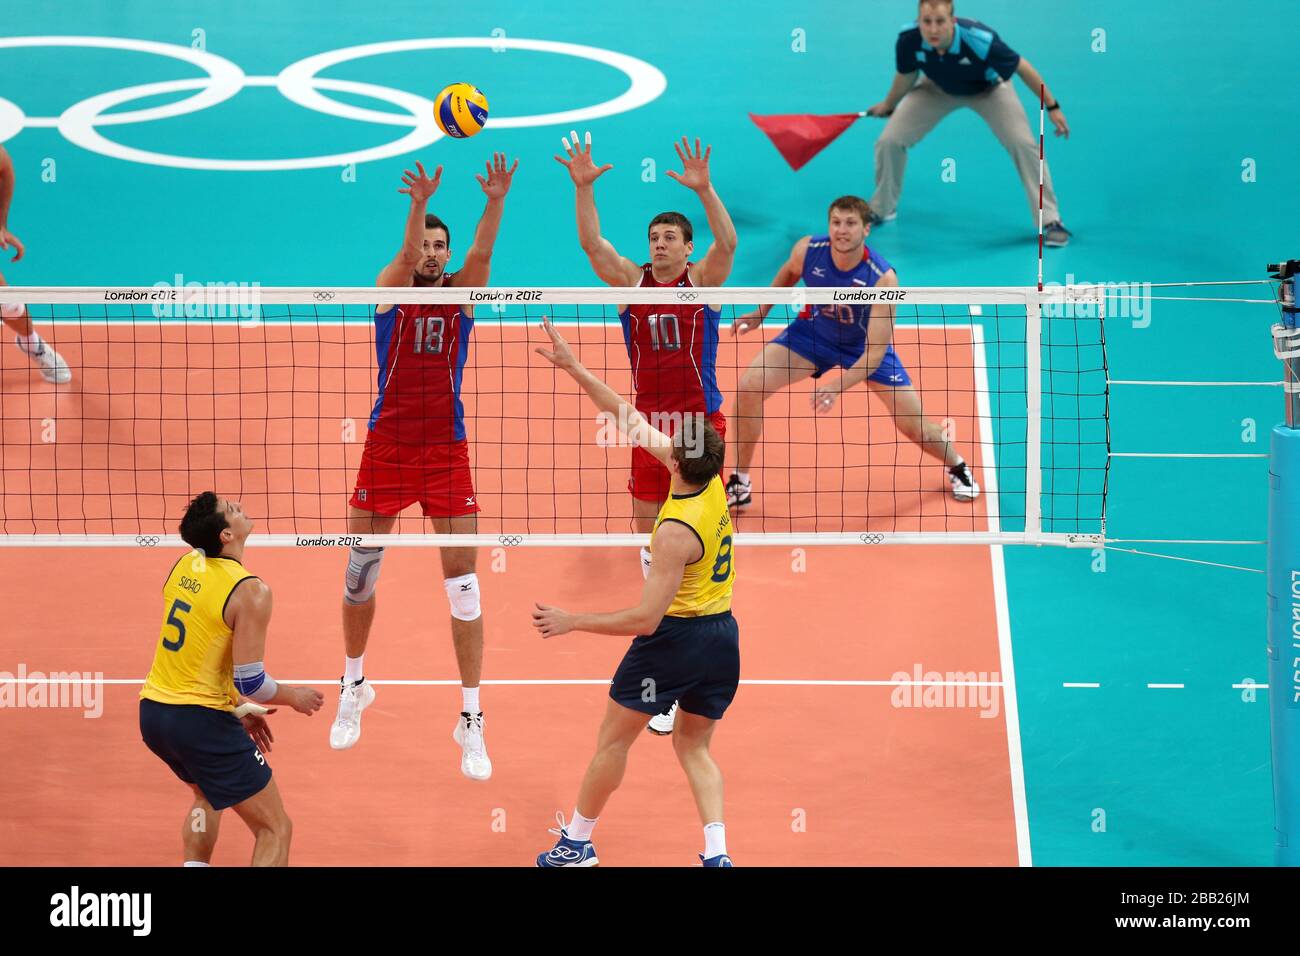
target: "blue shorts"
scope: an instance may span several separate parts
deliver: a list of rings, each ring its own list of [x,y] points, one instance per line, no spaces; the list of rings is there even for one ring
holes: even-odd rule
[[[839,366],[848,369],[860,360],[865,350],[865,343],[860,347],[845,347],[833,340],[817,334],[815,327],[816,320],[794,320],[773,341],[816,365],[812,378],[819,378],[832,367]],[[910,376],[899,360],[891,343],[877,370],[867,379],[887,386],[900,387],[911,385]]]
[[[612,680],[609,698],[626,707],[652,716],[664,712],[675,701],[684,712],[714,720],[720,719],[734,698],[738,686],[740,665],[738,625],[731,613],[727,612],[691,618],[665,616],[653,634],[634,638]]]
[[[232,713],[198,705],[163,704],[149,699],[140,699],[140,729],[144,743],[186,783],[196,785],[214,809],[221,810],[242,802],[262,791],[272,779],[271,769],[239,720]]]

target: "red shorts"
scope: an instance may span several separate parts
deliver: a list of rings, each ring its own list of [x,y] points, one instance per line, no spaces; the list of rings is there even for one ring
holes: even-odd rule
[[[452,517],[480,512],[473,486],[466,441],[421,446],[418,454],[412,454],[412,449],[369,433],[366,441],[354,491],[349,503],[354,507],[385,516],[394,516],[417,501],[426,517]]]
[[[652,455],[640,447],[633,447],[632,452],[631,472],[628,483],[628,489],[633,498],[640,500],[660,503],[668,499],[671,480],[671,476],[667,469]],[[726,420],[721,410],[707,417],[721,438],[726,438]],[[643,412],[649,420],[650,415]],[[670,438],[674,431],[669,431]]]

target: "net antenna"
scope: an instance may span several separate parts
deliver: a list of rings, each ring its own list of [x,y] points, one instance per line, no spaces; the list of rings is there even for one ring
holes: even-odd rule
[[[51,388],[22,366],[26,391],[6,396],[0,546],[183,546],[175,531],[188,500],[205,489],[239,500],[257,523],[249,544],[284,546],[350,545],[575,546],[640,545],[627,488],[631,450],[570,378],[536,354],[544,315],[560,328],[583,363],[625,397],[635,390],[620,313],[633,303],[718,309],[716,341],[679,340],[672,322],[663,323],[654,345],[674,349],[688,373],[712,349],[728,427],[724,479],[735,466],[737,384],[760,351],[805,309],[824,309],[844,323],[862,321],[866,308],[894,310],[894,348],[923,402],[924,414],[971,466],[984,491],[974,502],[953,500],[944,463],[905,435],[886,404],[862,386],[847,388],[827,414],[814,412],[813,390],[843,370],[775,392],[765,403],[753,471],[758,507],[736,514],[737,544],[792,546],[824,544],[1048,544],[1095,548],[1103,544],[1109,445],[1103,290],[1097,287],[719,288],[218,288],[194,284],[169,288],[1,287],[0,302],[19,302],[75,369],[73,386]],[[474,535],[437,534],[416,507],[405,510],[390,536],[347,534],[347,512],[377,395],[376,314],[397,305],[472,303],[473,325],[460,383],[463,418],[479,511]],[[733,321],[762,303],[774,306],[760,329],[732,336]],[[397,361],[427,360],[438,340],[431,323],[419,332],[426,353],[399,356]],[[17,376],[21,355],[0,351]]]
[[[1300,259],[1265,266],[1278,283],[1278,300],[1281,321],[1272,327],[1274,355],[1282,361],[1284,374],[1285,420],[1272,430],[1270,452],[1267,569],[1269,607],[1268,648],[1274,794],[1275,798],[1275,859],[1278,866],[1300,866],[1300,510],[1295,503],[1300,499],[1300,305],[1297,301],[1296,279],[1300,272]]]

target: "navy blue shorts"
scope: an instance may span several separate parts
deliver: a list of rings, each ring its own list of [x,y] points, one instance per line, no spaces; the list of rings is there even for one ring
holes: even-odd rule
[[[773,340],[816,365],[812,378],[819,378],[827,371],[836,366],[850,368],[860,360],[865,350],[865,343],[860,347],[847,347],[836,341],[818,334],[814,326],[816,320],[795,320]],[[902,387],[912,384],[891,343],[877,370],[867,379],[890,387]]]
[[[252,797],[263,790],[271,780],[272,771],[241,723],[232,713],[203,706],[166,704],[147,699],[140,699],[140,730],[145,744],[186,783],[196,785],[215,810],[222,810]]]
[[[665,712],[674,701],[687,713],[715,720],[721,718],[736,694],[740,671],[738,622],[728,612],[691,618],[665,616],[653,634],[635,637],[612,679],[610,697],[618,704],[649,715]]]

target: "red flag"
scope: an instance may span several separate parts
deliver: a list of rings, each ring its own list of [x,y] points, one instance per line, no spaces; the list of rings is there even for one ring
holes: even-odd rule
[[[789,114],[760,116],[750,113],[750,118],[771,140],[777,149],[795,171],[801,168],[865,113],[854,113],[823,115],[801,114]]]

